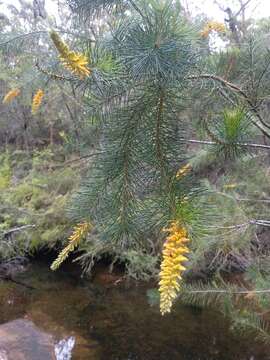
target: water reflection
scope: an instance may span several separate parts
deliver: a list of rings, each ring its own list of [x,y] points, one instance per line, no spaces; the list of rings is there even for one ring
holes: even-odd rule
[[[74,335],[70,337],[62,340],[57,343],[54,347],[55,354],[56,358],[56,360],[70,360],[72,357],[72,351],[75,345],[75,341],[76,342]]]

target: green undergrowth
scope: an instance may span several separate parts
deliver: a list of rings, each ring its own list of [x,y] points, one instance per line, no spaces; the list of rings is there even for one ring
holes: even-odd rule
[[[66,205],[70,197],[72,192],[78,185],[80,176],[78,170],[69,165],[64,166],[64,156],[59,148],[52,150],[48,148],[40,151],[36,151],[31,154],[21,151],[6,152],[1,154],[0,159],[0,186],[1,190],[0,197],[1,204],[0,227],[0,234],[1,238],[0,249],[0,256],[5,258],[22,253],[31,254],[43,248],[52,248],[66,241],[67,235],[72,225],[66,215]],[[15,228],[19,228],[25,226],[21,231],[12,232]]]
[[[6,258],[19,254],[33,254],[41,249],[62,249],[66,244],[74,224],[68,217],[66,212],[71,196],[78,187],[80,183],[81,164],[75,161],[70,162],[71,156],[66,158],[62,147],[52,149],[48,148],[30,153],[19,151],[2,152],[0,156],[0,257]],[[217,170],[217,159],[206,151],[196,153],[191,161],[195,175],[209,192],[208,203],[213,202],[215,209],[209,224],[209,235],[194,239],[190,245],[191,251],[189,259],[188,270],[192,275],[218,273],[222,271],[235,271],[243,266],[248,272],[250,267],[254,268],[263,251],[264,258],[268,259],[270,252],[270,247],[262,241],[265,228],[253,226],[230,228],[235,225],[247,223],[253,219],[267,219],[269,203],[260,200],[269,199],[269,168],[263,154],[259,154],[255,156],[246,155],[239,161],[224,162],[223,167]],[[150,252],[148,247],[143,247],[123,252],[116,249],[112,243],[101,241],[98,230],[91,233],[79,246],[80,254],[78,260],[86,272],[90,272],[95,262],[107,256],[126,265],[127,276],[137,279],[148,279],[157,274],[159,261],[158,251]],[[4,236],[10,231],[25,226],[29,226],[20,231]],[[258,252],[254,252],[254,243],[256,248]],[[151,238],[151,243],[156,241]]]
[[[70,158],[65,159],[63,147],[53,149],[47,148],[30,154],[24,151],[2,152],[0,159],[0,200],[1,204],[0,221],[0,259],[7,259],[17,255],[33,255],[41,250],[54,250],[59,251],[66,246],[70,234],[75,223],[69,219],[66,211],[71,197],[80,183],[80,174],[85,168],[75,161],[69,162]],[[127,276],[136,279],[142,279],[147,280],[157,274],[158,256],[149,254],[143,249],[115,253],[115,249],[99,239],[98,235],[91,234],[79,246],[79,255],[75,255],[85,273],[90,273],[95,262],[108,256],[112,258],[112,262],[119,262],[125,265]],[[23,229],[8,235],[4,235],[17,228]],[[74,160],[79,155],[73,155]]]

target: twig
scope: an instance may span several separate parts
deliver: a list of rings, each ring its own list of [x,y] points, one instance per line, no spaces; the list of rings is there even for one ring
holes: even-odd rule
[[[270,150],[270,145],[259,144],[253,143],[242,143],[236,142],[238,143],[232,143],[231,145],[235,145],[245,147],[259,148],[263,149]],[[181,141],[183,141],[196,144],[212,145],[216,145],[220,143],[213,141],[201,140],[180,138]],[[227,144],[229,145],[231,144]]]
[[[240,8],[236,14],[234,16],[236,17],[240,14],[243,9],[244,11],[247,6],[252,0],[248,0],[243,4],[242,4]]]
[[[270,199],[258,199],[242,198],[236,198],[237,201],[252,202],[259,202],[266,203],[270,203]]]
[[[31,32],[26,34],[22,34],[14,37],[8,40],[1,43],[0,42],[0,47],[6,45],[11,42],[14,41],[19,40],[17,39],[22,39],[27,37],[32,36],[39,34],[47,34],[47,31],[33,31],[35,32]]]
[[[5,237],[6,237],[13,233],[23,231],[29,228],[34,228],[37,226],[35,225],[26,225],[22,226],[10,229],[10,230],[4,232],[3,235]]]
[[[56,164],[51,166],[52,169],[63,167],[74,162],[77,162],[82,160],[85,159],[96,156],[96,155],[100,155],[102,153],[100,152],[96,153],[94,153],[85,155],[74,159],[69,160],[61,164]]]
[[[261,124],[255,121],[251,120],[253,124],[261,130],[263,134],[269,138],[270,138],[270,134],[263,128],[265,127],[269,129],[270,129],[270,125],[265,122],[262,118],[258,111],[251,101],[247,94],[239,87],[237,85],[230,82],[226,80],[219,76],[211,74],[202,74],[198,75],[194,75],[186,77],[190,80],[203,79],[211,79],[215,81],[217,81],[221,83],[225,86],[235,91],[241,95],[245,100],[250,107],[252,109],[250,109],[253,113],[259,120]],[[263,125],[264,127],[261,126]]]
[[[227,226],[220,226],[220,227],[208,225],[209,228],[222,229],[229,229],[227,230],[234,229],[238,229],[242,228],[247,227],[250,225],[256,225],[265,226],[269,226],[270,228],[270,221],[268,220],[251,219],[244,223]]]
[[[189,293],[222,293],[239,294],[246,294],[255,293],[253,294],[260,293],[270,293],[270,289],[260,290],[246,290],[232,291],[224,289],[217,290],[213,289],[208,289],[210,290],[196,290],[186,291]]]

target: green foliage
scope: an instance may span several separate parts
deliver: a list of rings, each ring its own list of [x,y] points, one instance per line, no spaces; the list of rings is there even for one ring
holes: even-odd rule
[[[0,157],[0,190],[3,190],[7,188],[10,184],[12,173],[11,169],[9,156],[4,154],[4,155]]]
[[[94,221],[100,232],[100,238],[105,249],[109,241],[115,252],[135,250],[139,246],[147,246],[146,239],[158,236],[153,242],[158,242],[161,236],[161,229],[172,216],[175,199],[183,193],[179,186],[172,185],[175,173],[183,158],[182,145],[179,136],[183,127],[175,122],[175,114],[184,109],[183,97],[184,99],[185,78],[197,64],[199,56],[195,48],[196,38],[192,30],[182,16],[175,13],[174,8],[167,3],[152,2],[144,5],[144,18],[134,11],[134,17],[117,23],[110,36],[110,41],[105,41],[103,46],[119,65],[119,69],[111,69],[110,77],[119,78],[117,87],[112,87],[110,81],[103,84],[102,93],[93,83],[89,90],[88,105],[95,107],[95,116],[104,120],[101,129],[101,139],[100,148],[81,189],[75,197],[70,209],[71,217],[77,221],[89,218]]]
[[[148,280],[153,277],[157,274],[157,264],[158,258],[155,256],[143,253],[139,251],[132,250],[125,252],[121,255],[119,260],[124,262],[126,266],[127,272],[127,276],[134,279],[139,280],[139,279],[144,280]]]
[[[245,143],[249,137],[248,138],[249,132],[248,134],[250,124],[246,117],[245,111],[239,107],[234,109],[225,109],[223,112],[222,120],[217,124],[216,129],[217,137],[219,141],[219,144],[217,144],[215,151],[219,154],[226,158],[230,159],[234,159],[238,157],[246,151],[248,150],[240,144]]]
[[[23,24],[3,27],[0,67],[4,84],[2,94],[13,85],[22,88],[22,96],[4,109],[0,122],[0,138],[8,147],[26,150],[0,157],[0,189],[5,190],[0,196],[4,209],[0,219],[1,234],[15,226],[34,224],[31,234],[25,233],[19,234],[11,247],[19,251],[31,252],[44,246],[53,247],[64,241],[71,222],[90,221],[94,224],[94,230],[80,246],[81,253],[78,259],[86,271],[90,271],[95,262],[103,257],[126,263],[127,276],[146,279],[156,274],[158,259],[164,236],[163,228],[172,220],[180,219],[188,230],[191,240],[188,268],[217,281],[183,288],[182,299],[190,303],[220,307],[225,315],[232,314],[237,327],[248,326],[267,334],[262,319],[242,310],[236,298],[237,286],[223,283],[221,275],[234,272],[246,272],[249,283],[256,289],[266,289],[269,272],[269,250],[264,240],[268,230],[255,220],[266,219],[265,224],[269,226],[269,176],[268,155],[264,157],[258,149],[268,149],[261,143],[270,138],[269,101],[269,73],[270,59],[267,40],[268,22],[264,21],[256,25],[244,26],[233,40],[234,33],[229,35],[225,50],[214,52],[208,41],[198,39],[202,20],[188,19],[175,3],[170,1],[68,0],[72,10],[79,14],[79,20],[63,15],[63,23],[68,20],[69,32],[62,34],[75,51],[83,51],[87,57],[92,73],[85,79],[66,78],[56,60],[55,53],[47,43],[47,24],[33,24],[26,15],[27,28],[36,31],[37,38],[32,33],[23,37]],[[70,166],[54,166],[56,161],[63,163],[70,154],[77,156],[92,156],[80,190],[70,199],[71,194],[78,181],[78,171]],[[44,88],[46,96],[43,109],[34,122],[30,114],[31,94],[38,88]],[[178,168],[188,162],[193,166],[192,175],[177,179]],[[259,307],[266,308],[269,302],[266,293],[257,293],[256,300]],[[33,59],[23,52],[26,45],[37,50]],[[7,257],[6,246],[6,241],[1,241],[0,254]],[[64,209],[68,203],[69,221],[66,217]],[[197,146],[209,146],[207,150],[198,150]]]
[[[44,149],[44,151],[35,152],[32,157],[23,152],[14,152],[11,156],[8,154],[2,156],[3,162],[9,161],[14,180],[5,188],[5,192],[1,193],[1,206],[2,210],[0,219],[0,257],[10,257],[17,253],[23,254],[28,253],[32,253],[44,247],[54,248],[59,243],[64,243],[71,225],[66,216],[65,209],[71,193],[78,182],[78,176],[71,167],[60,166],[56,171],[52,169],[55,165],[55,157],[60,156],[54,153],[49,149]],[[16,233],[12,234],[12,238],[6,240],[1,237],[5,232],[25,225],[35,226]],[[10,246],[5,246],[7,242]]]
[[[95,0],[90,2],[86,2],[82,0],[68,0],[69,5],[71,6],[72,10],[77,12],[83,17],[93,16],[97,14],[102,10],[106,10],[104,9],[110,10],[115,6],[113,5],[121,4],[122,0]]]

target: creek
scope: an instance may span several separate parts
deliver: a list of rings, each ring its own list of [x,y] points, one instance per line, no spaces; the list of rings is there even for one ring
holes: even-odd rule
[[[79,277],[77,272],[65,267],[55,272],[50,271],[48,263],[44,261],[35,261],[23,272],[16,275],[15,279],[28,285],[27,287],[7,281],[0,282],[0,360],[122,360],[263,360],[270,359],[270,346],[257,342],[252,335],[241,337],[231,330],[229,321],[216,312],[178,304],[174,308],[171,314],[161,317],[158,306],[149,304],[147,293],[155,285],[124,280],[119,274],[109,274],[107,266],[99,266],[91,280]]]

